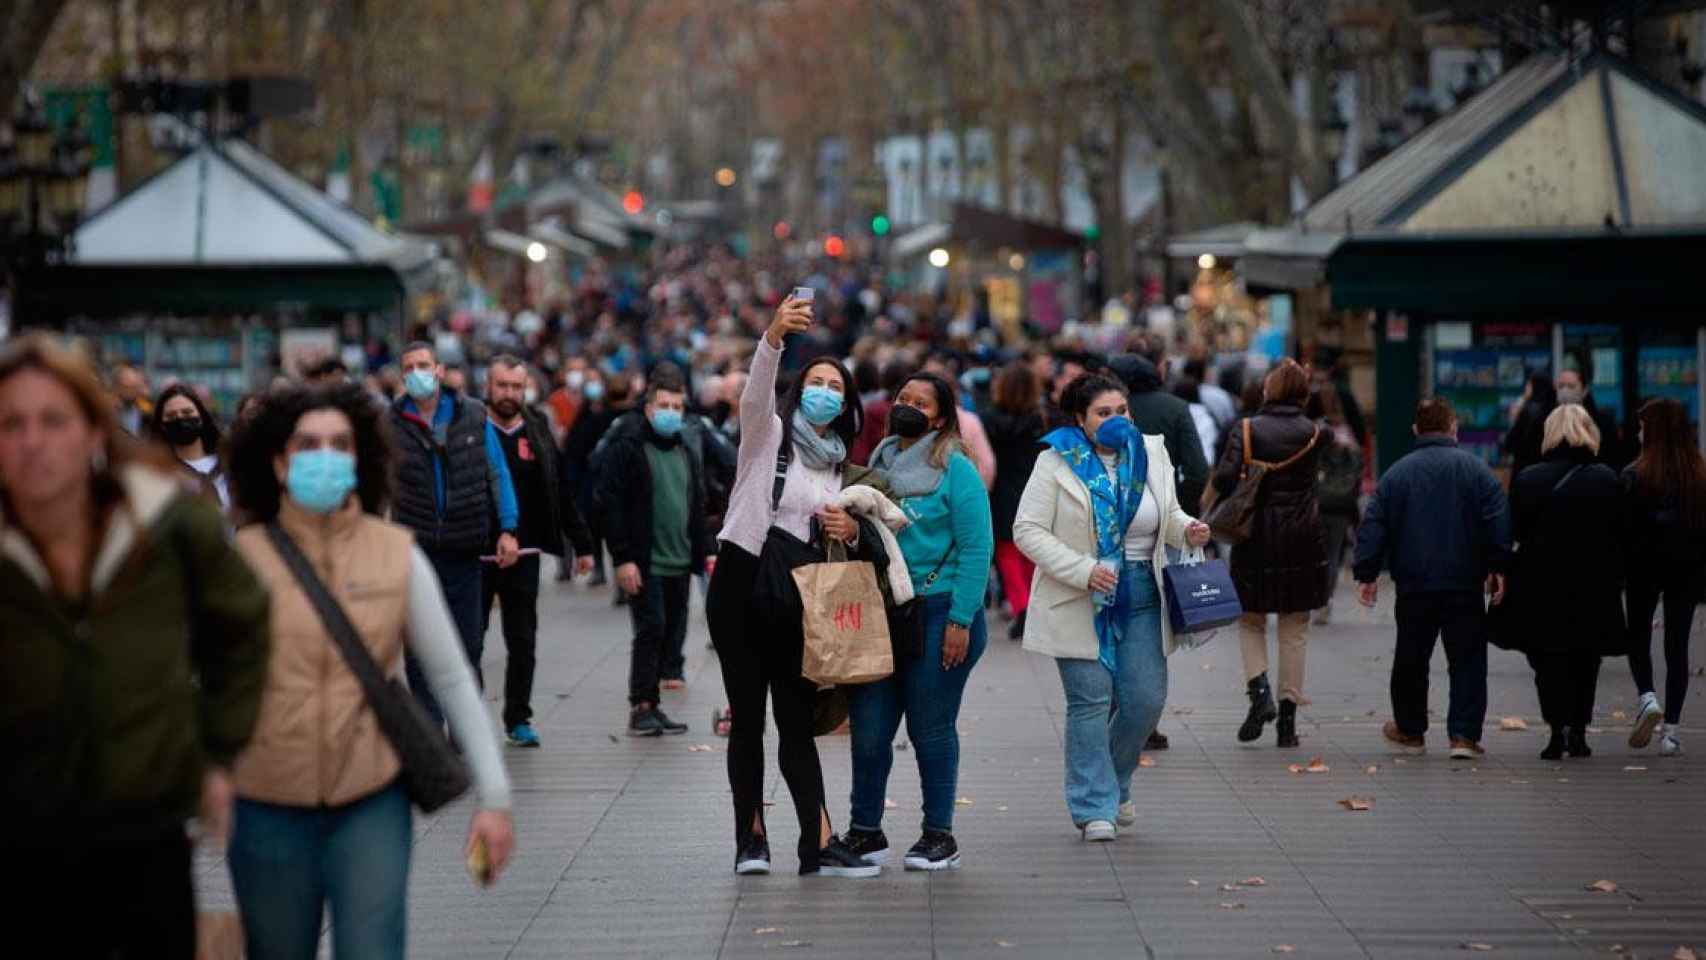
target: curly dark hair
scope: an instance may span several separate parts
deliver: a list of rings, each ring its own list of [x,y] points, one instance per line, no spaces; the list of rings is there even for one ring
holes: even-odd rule
[[[202,424],[200,438],[205,456],[217,455],[220,450],[221,433],[217,420],[190,385],[180,382],[167,387],[159,393],[155,400],[151,417],[151,428],[155,437],[163,436],[164,411],[168,401],[176,397],[184,397],[192,403]]]
[[[1061,405],[1064,412],[1075,419],[1085,416],[1096,398],[1106,392],[1115,392],[1129,396],[1129,392],[1119,379],[1096,373],[1086,373],[1079,376],[1069,383],[1062,394]]]
[[[342,412],[352,423],[356,444],[357,496],[366,512],[380,514],[391,498],[394,447],[384,412],[360,387],[348,382],[318,387],[290,387],[263,395],[253,413],[235,426],[228,444],[228,467],[233,503],[250,522],[270,522],[278,513],[282,489],[274,470],[274,459],[283,453],[300,417],[315,410],[330,409]]]

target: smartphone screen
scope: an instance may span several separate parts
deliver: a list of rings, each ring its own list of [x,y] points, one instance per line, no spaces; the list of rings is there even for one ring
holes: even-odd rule
[[[791,296],[795,301],[800,302],[811,303],[815,301],[815,289],[810,287],[800,286],[793,289]]]

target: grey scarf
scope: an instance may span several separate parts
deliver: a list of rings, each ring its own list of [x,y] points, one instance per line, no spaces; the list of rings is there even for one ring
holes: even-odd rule
[[[931,458],[939,431],[931,431],[920,437],[909,449],[901,450],[898,437],[884,438],[871,455],[870,466],[882,473],[890,485],[894,499],[925,495],[934,492],[941,483],[944,469],[933,464]]]
[[[827,469],[843,463],[846,458],[846,447],[841,437],[832,431],[820,436],[801,412],[795,411],[791,424],[791,436],[795,454],[804,466],[814,469]]]

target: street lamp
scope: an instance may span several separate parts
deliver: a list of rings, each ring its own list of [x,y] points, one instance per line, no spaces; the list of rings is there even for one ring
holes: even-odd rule
[[[12,268],[62,262],[70,257],[74,231],[86,201],[93,146],[80,129],[73,128],[57,134],[33,99],[27,99],[21,113],[11,122],[9,144],[0,136],[0,263]]]
[[[950,262],[950,255],[948,250],[942,247],[938,247],[931,250],[928,255],[928,261],[931,266],[939,269],[946,268]]]

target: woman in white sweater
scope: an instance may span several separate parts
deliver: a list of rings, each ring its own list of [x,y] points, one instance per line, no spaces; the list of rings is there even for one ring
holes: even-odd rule
[[[1130,788],[1143,744],[1158,722],[1168,692],[1166,657],[1174,649],[1161,596],[1161,571],[1166,562],[1164,546],[1202,545],[1209,540],[1209,527],[1186,514],[1177,502],[1173,467],[1160,436],[1141,436],[1130,420],[1126,392],[1115,379],[1085,374],[1067,387],[1061,405],[1077,424],[1050,432],[1024,491],[1014,523],[1014,539],[1020,550],[1037,565],[1024,635],[1024,648],[1056,658],[1067,702],[1065,794],[1070,815],[1086,841],[1109,841],[1137,819]]]

